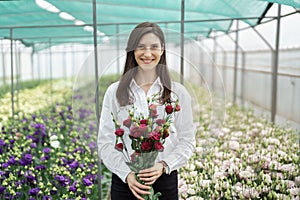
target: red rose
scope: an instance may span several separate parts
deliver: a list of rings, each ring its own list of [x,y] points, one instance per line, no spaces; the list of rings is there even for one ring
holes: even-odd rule
[[[115,149],[122,152],[123,150],[123,143],[119,143],[115,145]]]
[[[178,111],[176,112],[180,111],[181,108],[179,104],[177,104],[175,108],[175,111]]]
[[[132,122],[130,117],[127,118],[127,119],[123,121],[123,125],[129,128],[131,126],[131,122]]]
[[[121,137],[122,136],[124,135],[124,129],[120,128],[118,128],[115,132],[116,135]]]
[[[166,121],[163,119],[158,119],[157,118],[156,123],[158,126],[163,126],[161,125],[165,124]]]
[[[140,119],[140,124],[146,124],[147,126],[148,120],[146,119],[142,119],[141,121]]]
[[[167,105],[165,108],[165,110],[167,114],[171,114],[173,112],[173,108],[172,105]]]
[[[145,142],[142,142],[141,146],[141,150],[144,151],[150,151],[152,147],[152,142],[148,141],[143,141]]]
[[[160,152],[164,150],[164,148],[162,144],[163,143],[157,142],[154,144],[154,148],[158,151],[160,151]]]

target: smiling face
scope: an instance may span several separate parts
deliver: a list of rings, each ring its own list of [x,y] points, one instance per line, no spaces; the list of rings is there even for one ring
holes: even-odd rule
[[[137,63],[139,67],[143,70],[150,70],[155,69],[156,66],[159,62],[164,50],[161,44],[159,37],[152,33],[146,33],[141,39],[138,44],[136,49],[134,51],[134,56]]]

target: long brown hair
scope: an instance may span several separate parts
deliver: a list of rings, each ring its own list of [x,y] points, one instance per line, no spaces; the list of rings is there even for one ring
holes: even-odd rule
[[[126,59],[123,73],[118,86],[116,96],[118,101],[121,106],[132,104],[134,100],[134,96],[132,91],[130,89],[130,85],[131,81],[135,76],[137,72],[138,66],[134,56],[134,51],[137,47],[140,40],[145,34],[152,33],[156,35],[160,40],[162,47],[165,47],[165,38],[163,33],[161,29],[157,24],[148,22],[144,22],[136,26],[131,33],[129,37],[126,49],[127,54],[126,55]],[[161,92],[161,96],[160,99],[161,103],[170,102],[171,100],[171,81],[169,73],[167,68],[166,57],[166,51],[164,50],[159,62],[156,67],[156,71],[161,81],[163,88]]]

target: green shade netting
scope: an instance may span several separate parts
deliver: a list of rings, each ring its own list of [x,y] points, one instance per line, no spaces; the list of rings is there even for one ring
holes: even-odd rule
[[[92,32],[84,30],[82,26],[74,26],[74,20],[66,20],[59,17],[59,13],[53,13],[39,7],[34,0],[20,0],[18,1],[0,1],[0,38],[10,38],[10,32],[9,27],[15,27],[13,30],[13,38],[20,40],[27,46],[36,46],[35,51],[54,44],[67,43],[93,43]],[[166,30],[170,29],[178,33],[180,32],[181,6],[181,0],[153,0],[149,1],[141,0],[97,0],[97,19],[99,35],[98,41],[101,43],[103,35],[114,36],[123,32],[129,32],[138,23],[145,21],[157,22],[162,28]],[[233,18],[249,18],[253,17],[256,19],[243,19],[244,22],[250,25],[256,25],[268,7],[269,2],[274,2],[299,7],[299,0],[196,0],[185,0],[185,37],[195,38],[200,35],[205,37],[209,36],[211,31],[229,31]],[[82,21],[88,25],[92,25],[93,17],[92,0],[48,0],[48,2],[55,6],[61,11],[69,13],[78,20]],[[178,38],[174,37],[174,42],[179,42]],[[27,28],[21,28],[21,26],[31,26]],[[169,36],[170,42],[173,37]]]

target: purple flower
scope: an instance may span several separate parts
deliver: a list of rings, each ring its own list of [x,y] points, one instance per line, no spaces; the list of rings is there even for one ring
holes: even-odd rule
[[[56,175],[55,177],[55,181],[56,179],[60,184],[62,186],[67,186],[69,183],[70,182],[69,178],[65,178],[65,177],[60,175]]]
[[[0,147],[7,145],[6,144],[4,141],[5,140],[0,139]]]
[[[42,165],[37,165],[35,168],[35,170],[42,171],[40,170],[45,170],[46,168],[46,166]]]
[[[76,192],[77,190],[76,186],[77,182],[78,181],[74,181],[72,185],[71,185],[69,190],[73,192]]]
[[[32,158],[33,158],[31,154],[24,154],[26,155],[19,160],[21,161],[19,161],[22,166],[25,166],[31,163],[32,162]]]
[[[28,194],[32,196],[37,196],[38,192],[39,194],[40,189],[38,188],[33,188],[29,190]]]
[[[0,194],[4,194],[2,193],[4,192],[6,188],[4,186],[0,185]]]
[[[43,200],[52,200],[52,197],[50,196],[45,196],[44,195]]]
[[[56,195],[57,194],[57,190],[52,190],[51,188],[50,193],[52,195]]]
[[[36,178],[32,175],[28,175],[27,177],[26,175],[26,180],[30,183],[32,183],[35,179]]]
[[[70,164],[69,165],[72,169],[73,167],[73,169],[78,167],[79,166],[78,161],[74,161]]]
[[[32,148],[36,148],[37,147],[36,143],[31,143],[30,146]]]
[[[48,148],[44,148],[43,151],[43,153],[48,153],[46,154],[50,153],[51,149],[47,147]]]
[[[8,162],[10,165],[14,165],[16,162],[15,157],[13,156],[11,156],[8,161]]]
[[[5,168],[7,168],[9,165],[9,163],[5,162],[3,164],[2,162],[2,167]]]
[[[84,178],[83,179],[83,184],[86,186],[91,186],[93,184],[90,180],[90,179],[86,177]]]

